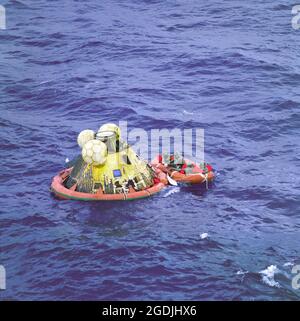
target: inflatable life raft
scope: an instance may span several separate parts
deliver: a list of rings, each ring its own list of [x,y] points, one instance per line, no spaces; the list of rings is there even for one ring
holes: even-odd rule
[[[58,198],[88,201],[104,201],[131,200],[143,198],[150,196],[158,192],[168,184],[167,174],[159,168],[154,168],[144,161],[140,159],[129,145],[121,140],[119,128],[113,124],[105,124],[96,133],[91,130],[85,130],[80,133],[77,139],[78,144],[81,148],[81,155],[76,158],[68,168],[63,170],[53,178],[51,185],[51,190]]]
[[[197,184],[208,183],[212,182],[215,176],[213,170],[212,166],[206,163],[201,163],[203,164],[198,165],[194,162],[188,159],[184,159],[182,158],[178,161],[176,161],[176,155],[168,156],[168,159],[163,160],[163,156],[159,155],[150,163],[155,169],[159,169],[163,172],[167,174],[173,179],[177,182],[182,183]]]

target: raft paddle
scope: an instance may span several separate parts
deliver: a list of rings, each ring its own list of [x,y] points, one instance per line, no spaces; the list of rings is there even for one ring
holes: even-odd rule
[[[178,185],[176,181],[169,176],[169,174],[167,174],[167,178],[170,185],[175,186],[177,186]]]

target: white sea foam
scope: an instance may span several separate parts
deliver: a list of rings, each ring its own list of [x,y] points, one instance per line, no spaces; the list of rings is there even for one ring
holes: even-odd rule
[[[70,161],[67,157],[65,160],[65,163],[69,163]]]
[[[244,275],[250,272],[246,271],[239,270],[239,272],[238,270],[236,274],[239,275]]]
[[[184,114],[189,115],[193,115],[194,113],[193,112],[189,112],[184,109],[183,112]]]
[[[37,84],[37,86],[38,86],[49,83],[53,80],[46,80],[44,81],[43,81]]]
[[[295,265],[291,262],[286,262],[286,264],[285,262],[283,266],[285,267],[289,267]]]
[[[280,287],[279,283],[275,281],[274,276],[275,278],[275,274],[279,272],[279,270],[276,265],[270,265],[270,266],[266,268],[266,269],[259,272],[262,275],[262,279],[264,283],[272,287]]]
[[[180,188],[179,187],[176,187],[172,188],[163,196],[164,198],[169,196],[180,191]]]
[[[200,235],[201,240],[202,239],[206,239],[209,235],[208,233],[203,233],[201,234]]]
[[[240,277],[241,282],[243,282],[246,275],[246,274],[250,273],[247,271],[240,270],[235,273]]]

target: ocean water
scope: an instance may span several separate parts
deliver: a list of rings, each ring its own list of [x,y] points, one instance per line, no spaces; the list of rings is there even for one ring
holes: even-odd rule
[[[300,31],[291,27],[291,9],[295,2],[282,0],[254,1],[139,0],[25,1],[0,1],[6,8],[7,30],[0,30],[0,120],[1,124],[0,211],[0,264],[5,267],[7,276],[6,290],[0,292],[0,300],[123,300],[300,300],[300,291],[292,288],[292,266],[300,261],[300,182],[299,178],[300,124]],[[79,152],[76,142],[77,133],[86,128],[96,129],[105,122],[114,122],[127,121],[129,128],[183,128],[199,127],[205,129],[205,157],[217,171],[216,181],[208,190],[195,186],[170,187],[149,199],[123,203],[90,203],[57,200],[48,192],[52,177],[63,168],[65,157],[71,158]]]

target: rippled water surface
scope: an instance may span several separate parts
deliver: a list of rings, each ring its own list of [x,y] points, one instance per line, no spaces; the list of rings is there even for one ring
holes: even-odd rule
[[[55,299],[96,300],[142,299],[223,300],[300,300],[300,290],[293,290],[291,267],[300,260],[299,170],[300,84],[300,31],[291,28],[291,9],[294,1],[176,1],[109,0],[69,1],[0,1],[6,6],[7,30],[0,30],[0,109],[1,135],[0,264],[5,266],[7,274],[7,289],[0,292],[0,299],[35,300]],[[64,159],[78,154],[76,136],[83,128],[97,128],[101,123],[127,120],[129,128],[184,128],[199,127],[205,129],[205,157],[217,171],[216,183],[207,191],[196,186],[171,187],[149,199],[123,203],[89,203],[56,200],[49,193],[50,180],[64,165]]]

